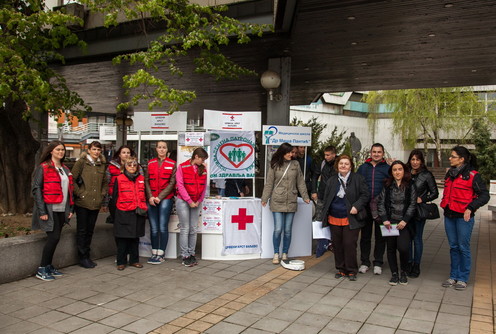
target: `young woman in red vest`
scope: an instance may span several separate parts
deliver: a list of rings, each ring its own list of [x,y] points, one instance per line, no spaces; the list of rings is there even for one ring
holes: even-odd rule
[[[176,174],[176,185],[177,191],[176,204],[176,208],[180,223],[180,237],[179,241],[182,258],[182,264],[189,267],[198,264],[195,255],[195,251],[197,235],[197,230],[200,208],[205,195],[207,179],[207,171],[204,162],[208,157],[208,153],[202,148],[198,148],[193,151],[191,159],[179,165]]]
[[[46,232],[47,237],[43,251],[40,265],[37,272],[36,277],[45,281],[51,281],[58,277],[62,276],[62,273],[55,269],[52,263],[54,253],[60,239],[62,228],[69,221],[72,216],[73,206],[73,180],[71,172],[63,163],[66,151],[64,144],[59,141],[52,141],[43,152],[40,159],[41,163],[35,170],[33,179],[32,192],[34,197],[35,203],[33,211],[32,230],[42,230]]]
[[[114,185],[111,208],[115,208],[114,219],[114,232],[117,248],[117,270],[124,270],[128,263],[132,266],[138,268],[144,267],[139,261],[139,238],[145,235],[145,222],[147,209],[145,191],[145,181],[144,176],[139,173],[139,165],[136,157],[131,157],[126,160],[121,168],[122,174],[117,177]]]
[[[166,141],[158,141],[156,145],[157,158],[151,159],[148,163],[147,173],[145,177],[146,193],[148,200],[148,217],[150,224],[150,235],[152,247],[152,255],[148,260],[148,264],[161,264],[164,260],[164,256],[168,241],[168,227],[169,219],[173,203],[172,199],[174,195],[176,167],[176,162],[167,157],[168,149]]]
[[[474,221],[475,211],[488,202],[490,198],[487,188],[479,173],[475,169],[477,165],[475,156],[470,153],[464,146],[457,146],[452,149],[449,159],[451,167],[448,171],[445,177],[445,184],[441,206],[444,210],[444,217],[445,229],[450,247],[451,269],[449,278],[441,284],[444,288],[454,286],[456,290],[465,290],[471,269],[471,257],[470,242]]]

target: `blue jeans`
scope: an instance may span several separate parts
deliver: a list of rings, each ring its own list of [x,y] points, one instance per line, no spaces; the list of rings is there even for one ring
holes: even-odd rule
[[[471,267],[471,258],[470,241],[475,219],[472,216],[467,223],[463,218],[452,218],[444,217],[445,229],[450,247],[451,267],[450,278],[459,281],[467,282],[469,278]]]
[[[281,240],[281,236],[284,232],[283,243],[283,248],[282,253],[288,253],[291,241],[292,229],[293,220],[295,213],[293,212],[273,212],[274,226],[273,239],[274,253],[279,253],[280,246]]]
[[[423,233],[425,226],[426,220],[424,219],[414,218],[413,222],[415,225],[415,235],[413,239],[410,244],[410,251],[409,262],[412,263],[420,264],[423,252]]]
[[[155,206],[151,206],[148,202],[148,217],[150,224],[150,234],[152,249],[157,250],[159,249],[165,251],[167,246],[168,240],[168,225],[171,211],[173,203],[171,199],[164,199],[159,203]]]
[[[197,233],[201,204],[195,208],[191,208],[187,202],[181,199],[176,198],[176,210],[178,215],[180,226],[180,231],[179,242],[181,254],[182,257],[185,258],[195,254],[196,243],[197,239]]]

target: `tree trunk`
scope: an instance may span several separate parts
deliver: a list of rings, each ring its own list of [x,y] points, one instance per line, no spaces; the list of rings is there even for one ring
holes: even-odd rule
[[[7,101],[0,108],[0,212],[7,213],[22,213],[31,212],[33,205],[33,199],[31,193],[31,184],[32,174],[35,164],[35,156],[40,144],[33,138],[29,122],[22,119],[22,115],[24,104],[22,101]]]

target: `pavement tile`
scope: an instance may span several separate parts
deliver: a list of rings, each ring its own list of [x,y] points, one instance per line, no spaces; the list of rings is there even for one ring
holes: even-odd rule
[[[466,316],[461,315],[451,314],[439,312],[437,316],[436,322],[445,324],[454,325],[462,327],[469,327],[470,325],[470,315]]]
[[[280,333],[287,334],[303,334],[301,333],[308,334],[314,334],[320,333],[320,328],[310,326],[302,324],[294,323],[293,323]]]
[[[257,302],[253,302],[255,303],[250,304],[243,308],[243,311],[246,312],[250,313],[264,316],[269,313],[273,311],[277,308],[275,307],[270,305],[264,304]]]
[[[70,317],[65,319],[58,322],[54,323],[48,325],[49,327],[61,332],[66,333],[70,333],[78,329],[91,324],[93,322],[77,317]]]
[[[73,303],[62,307],[57,309],[59,311],[73,315],[77,315],[78,314],[86,311],[95,307],[97,306],[90,304],[81,301],[77,301]]]
[[[333,317],[338,313],[341,311],[342,307],[334,305],[328,305],[317,303],[310,308],[305,312],[309,313],[316,314],[328,317]]]
[[[243,326],[238,325],[226,322],[220,322],[214,326],[208,329],[207,329],[205,333],[214,334],[227,334],[225,333],[234,334],[243,332],[246,328]]]
[[[401,323],[402,317],[389,314],[386,314],[378,312],[373,312],[366,321],[366,323],[379,326],[390,327],[396,329],[399,325]]]
[[[191,311],[203,305],[200,303],[195,302],[187,300],[181,300],[179,301],[168,306],[167,305],[167,309],[174,310],[180,312],[186,313]]]
[[[329,317],[324,317],[321,315],[314,314],[310,313],[303,313],[300,317],[295,320],[294,323],[308,326],[313,327],[320,329],[324,328],[326,326],[330,319]]]
[[[440,306],[440,302],[441,298],[439,298],[437,302],[422,300],[413,300],[409,306],[410,309],[419,309],[431,311],[438,311]]]
[[[422,320],[410,319],[404,318],[401,322],[399,328],[400,329],[409,331],[413,331],[423,333],[431,333],[431,332],[433,328],[434,322],[426,321]]]
[[[219,315],[213,314],[208,314],[199,320],[213,324],[216,324],[223,320],[224,320],[225,317]]]
[[[103,325],[104,324],[95,323],[93,323],[89,325],[81,328],[71,333],[78,334],[105,334],[115,330],[115,328]]]
[[[384,297],[384,298],[381,302],[381,304],[387,305],[402,306],[408,307],[412,301],[411,299],[397,297],[388,295],[389,296]]]
[[[227,317],[234,313],[238,312],[237,311],[229,308],[223,307],[221,307],[211,312],[213,314],[219,315],[225,317]]]
[[[325,296],[319,301],[319,304],[330,305],[334,306],[343,307],[351,300],[351,297],[346,297],[334,296],[329,294]]]
[[[412,308],[410,307],[405,314],[404,317],[405,318],[420,320],[428,321],[433,323],[436,319],[437,313],[436,311],[432,311]]]
[[[113,309],[114,310],[118,311],[122,311],[140,304],[136,301],[127,299],[128,298],[119,298],[117,299],[106,304],[105,303],[105,308]]]
[[[260,316],[255,314],[250,313],[241,311],[239,311],[235,313],[224,319],[226,320],[223,321],[227,322],[240,325],[247,327],[249,327],[253,324],[260,319]],[[284,319],[279,319],[282,320]]]
[[[17,323],[21,321],[21,319],[7,315],[0,314],[0,329],[11,325]]]
[[[471,330],[467,327],[462,327],[454,325],[444,324],[436,322],[436,323],[432,332],[434,334],[469,334]]]
[[[455,314],[459,315],[470,316],[473,310],[471,307],[465,306],[455,305],[445,304],[441,304],[439,311],[443,313]]]
[[[35,317],[30,318],[29,321],[36,323],[43,326],[46,326],[53,323],[60,321],[69,317],[71,315],[64,313],[52,310],[45,313],[39,315]]]
[[[124,312],[128,314],[140,317],[145,317],[162,309],[160,308],[152,305],[144,304],[141,303],[134,306],[125,310]]]
[[[148,333],[153,330],[160,327],[163,324],[158,322],[147,320],[149,319],[140,319],[138,320],[133,322],[123,327],[122,329],[133,333],[138,333],[143,334]]]
[[[402,317],[405,313],[407,309],[407,306],[399,306],[393,305],[381,304],[377,306],[377,307],[374,311],[374,313],[379,313],[392,315]]]
[[[334,332],[353,333],[357,333],[363,324],[360,322],[346,320],[346,319],[335,318],[330,321],[326,327],[326,329],[332,330]]]
[[[110,316],[118,312],[115,310],[103,307],[95,307],[86,311],[78,314],[78,317],[86,319],[91,321],[95,321],[95,322]]]
[[[123,327],[128,324],[136,321],[139,320],[139,317],[123,313],[119,313],[112,315],[99,321],[99,323],[116,328],[120,328]]]
[[[394,334],[396,329],[376,325],[368,324],[367,323],[362,326],[358,332],[358,334]]]
[[[254,323],[251,327],[253,328],[262,330],[275,333],[279,333],[281,332],[292,323],[287,321],[276,319],[268,318],[264,318]]]
[[[359,321],[363,323],[368,318],[372,311],[373,310],[360,310],[355,308],[351,308],[345,307],[336,315],[336,318],[339,318],[354,321]]]
[[[162,309],[149,315],[144,318],[159,322],[166,323],[167,323],[184,315],[183,314],[183,313],[171,310],[166,309]]]
[[[9,314],[10,315],[14,317],[26,320],[44,313],[47,312],[47,309],[43,307],[36,305],[32,305],[24,309],[18,310]]]

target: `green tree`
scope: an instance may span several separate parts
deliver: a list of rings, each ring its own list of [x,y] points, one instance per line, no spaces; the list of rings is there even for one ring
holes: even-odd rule
[[[473,122],[473,131],[472,140],[475,145],[476,149],[475,153],[477,158],[478,166],[478,171],[486,183],[489,184],[489,181],[496,179],[496,143],[491,142],[491,135],[488,124],[484,122],[480,119],[475,119]]]
[[[46,9],[43,0],[7,0],[0,3],[0,57],[1,61],[0,76],[0,212],[28,212],[32,207],[30,188],[31,175],[35,164],[34,157],[40,145],[33,137],[29,123],[33,112],[57,114],[64,112],[80,114],[91,110],[78,95],[68,88],[63,77],[53,70],[51,64],[63,63],[64,59],[59,50],[71,45],[85,46],[67,26],[84,23],[72,16]],[[194,92],[181,89],[157,77],[152,73],[165,66],[171,75],[183,75],[177,63],[182,58],[194,55],[195,72],[213,75],[217,78],[236,78],[242,75],[254,75],[254,72],[237,64],[223,55],[221,48],[231,42],[248,43],[251,35],[260,35],[271,27],[264,25],[245,24],[221,14],[226,7],[212,8],[191,4],[186,0],[144,0],[140,1],[120,0],[84,0],[90,10],[103,12],[106,26],[122,24],[122,15],[127,20],[135,20],[141,28],[138,32],[148,39],[148,46],[145,50],[117,56],[114,60],[115,65],[125,60],[138,68],[136,72],[124,77],[124,86],[132,96],[127,103],[120,104],[118,108],[124,110],[145,100],[150,108],[167,106],[170,112],[196,97]],[[151,26],[163,33],[153,40],[146,27]]]
[[[406,148],[413,148],[417,142],[422,142],[426,153],[428,144],[432,143],[435,147],[437,164],[441,163],[442,139],[447,137],[466,138],[472,129],[470,125],[473,118],[485,118],[494,119],[493,115],[484,113],[482,106],[478,101],[475,93],[470,88],[433,88],[429,89],[414,89],[371,92],[365,97],[365,102],[369,104],[372,121],[378,116],[377,112],[381,104],[385,105],[392,112],[394,132],[398,134]]]
[[[43,9],[44,1],[26,0],[4,1],[0,4],[0,82],[0,212],[26,212],[32,209],[32,203],[30,191],[31,176],[34,166],[34,158],[40,144],[33,138],[29,122],[33,112],[47,112],[56,115],[63,110],[82,111],[90,110],[77,95],[69,90],[63,77],[49,67],[50,63],[64,61],[58,50],[69,45],[83,45],[67,27],[67,23],[82,22],[61,12],[45,12]]]

